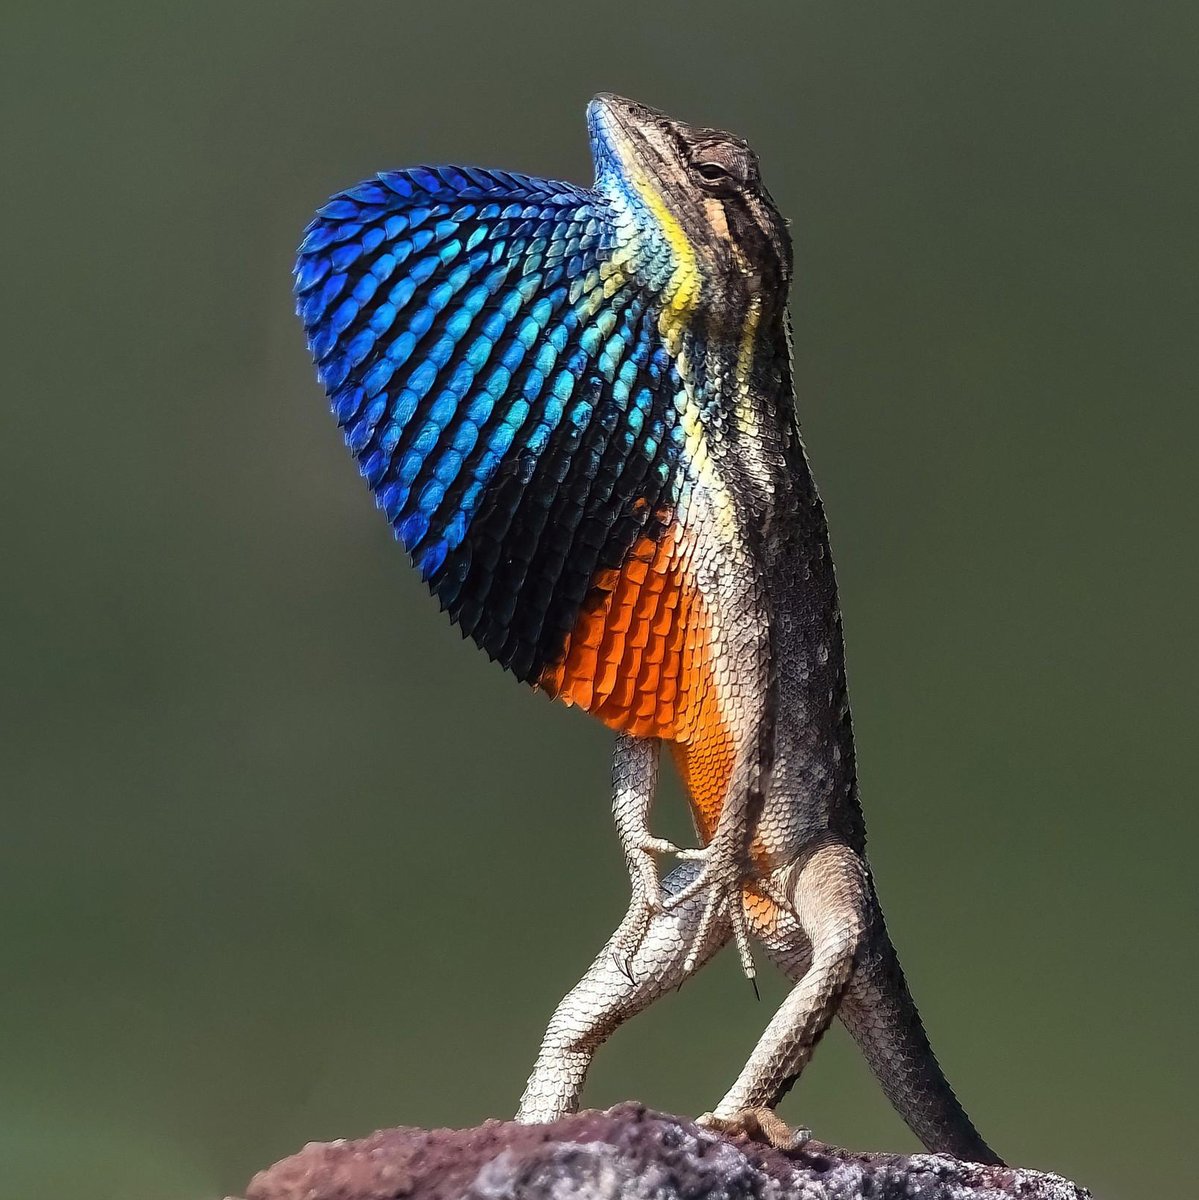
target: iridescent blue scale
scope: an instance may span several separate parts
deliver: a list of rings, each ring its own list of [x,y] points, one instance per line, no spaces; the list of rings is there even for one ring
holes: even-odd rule
[[[297,306],[338,424],[388,520],[441,604],[488,653],[534,682],[561,653],[567,636],[607,568],[620,567],[638,538],[660,536],[678,499],[682,440],[674,398],[680,381],[660,336],[656,295],[621,276],[605,296],[604,280],[615,237],[613,199],[575,185],[468,167],[419,168],[382,174],[332,198],[305,232],[295,273]]]

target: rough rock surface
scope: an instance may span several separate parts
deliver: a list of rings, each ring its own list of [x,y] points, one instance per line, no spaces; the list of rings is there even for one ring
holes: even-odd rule
[[[471,1129],[430,1131],[411,1127],[380,1131],[361,1139],[312,1144],[257,1175],[250,1183],[245,1200],[527,1200],[699,1200],[702,1196],[726,1200],[1074,1200],[1089,1200],[1090,1192],[1056,1176],[1024,1169],[983,1166],[927,1154],[909,1156],[851,1152],[812,1141],[785,1153],[742,1137],[732,1138],[699,1128],[695,1123],[624,1103],[606,1112],[588,1111],[544,1126],[523,1126],[510,1121],[490,1121]]]

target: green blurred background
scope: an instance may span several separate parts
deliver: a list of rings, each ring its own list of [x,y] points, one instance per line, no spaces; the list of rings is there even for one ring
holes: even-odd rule
[[[0,1190],[5,1200],[219,1197],[301,1143],[397,1123],[464,1124],[513,1111],[547,1016],[622,913],[626,889],[607,810],[607,732],[518,688],[448,627],[403,559],[339,443],[291,312],[289,269],[300,228],[329,193],[379,169],[427,161],[473,162],[589,180],[583,108],[593,91],[609,88],[750,137],[797,240],[796,350],[804,429],[833,523],[874,860],[891,925],[943,1062],[981,1128],[1005,1156],[1077,1175],[1107,1197],[1185,1195],[1195,1071],[1195,475],[1199,16],[1192,2],[688,4],[214,3],[7,5],[3,51],[6,394],[2,708],[4,831],[0,844]],[[772,979],[759,1006],[728,956],[620,1033],[599,1058],[586,1100],[600,1106],[631,1096],[683,1113],[711,1106],[741,1063],[783,991]],[[839,1030],[783,1108],[830,1140],[889,1149],[914,1145]],[[673,789],[661,827],[688,832]]]

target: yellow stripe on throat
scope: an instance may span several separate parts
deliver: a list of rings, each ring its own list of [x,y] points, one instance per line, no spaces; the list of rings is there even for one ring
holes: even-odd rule
[[[701,277],[694,248],[678,220],[670,211],[661,195],[647,176],[639,170],[632,178],[632,183],[664,234],[671,250],[673,261],[671,276],[662,294],[663,306],[659,321],[659,329],[671,355],[677,353],[689,320],[700,299]]]

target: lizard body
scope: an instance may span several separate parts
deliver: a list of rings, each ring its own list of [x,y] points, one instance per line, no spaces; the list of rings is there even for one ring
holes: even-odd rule
[[[730,1126],[773,1107],[796,1079],[834,1014],[852,1031],[893,1103],[927,1147],[980,1161],[997,1161],[961,1110],[932,1053],[884,926],[866,858],[836,585],[824,516],[795,417],[787,302],[792,270],[790,240],[746,143],[722,131],[696,128],[629,100],[602,94],[587,111],[596,175],[594,189],[475,168],[422,168],[385,174],[336,196],[308,229],[297,267],[298,306],[332,406],[377,501],[444,609],[490,656],[547,693],[590,712],[616,731],[612,806],[632,885],[624,922],[552,1018],[517,1116],[545,1122],[575,1109],[595,1049],[623,1021],[680,983],[732,938],[750,975],[752,937],[796,984],[710,1121]],[[662,744],[670,749],[685,783],[701,846],[681,851],[648,830]],[[655,857],[672,853],[685,860],[659,885]]]

